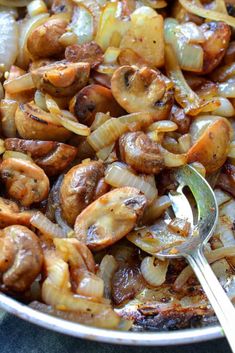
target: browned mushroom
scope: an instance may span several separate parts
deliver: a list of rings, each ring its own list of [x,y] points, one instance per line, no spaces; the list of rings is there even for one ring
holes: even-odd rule
[[[176,123],[178,127],[177,132],[181,133],[182,134],[186,134],[189,130],[190,125],[191,121],[190,117],[185,114],[184,109],[177,107],[179,106],[174,105],[172,108],[170,117],[169,118],[172,122]]]
[[[15,118],[16,127],[19,134],[22,138],[29,139],[47,140],[60,141],[64,141],[68,139],[72,134],[72,133],[54,121],[50,114],[46,112],[34,104],[30,103],[25,104],[20,104],[16,111]]]
[[[43,24],[35,28],[30,34],[27,41],[27,47],[32,56],[36,58],[44,58],[48,57],[55,56],[62,53],[64,49],[63,45],[60,43],[59,39],[61,35],[65,33],[66,29],[68,23],[64,20],[60,18],[52,18]]]
[[[138,220],[142,215],[147,204],[147,199],[138,189],[130,187],[124,187],[122,188],[118,188],[111,191],[102,196],[91,204],[80,213],[76,219],[75,224],[75,236],[81,241],[85,243],[92,250],[99,250],[111,245],[127,235],[134,227],[137,224]]]
[[[128,164],[133,168],[138,171],[142,173],[151,174],[155,174],[160,172],[164,167],[164,159],[161,153],[160,145],[153,141],[143,132],[139,131],[140,132],[132,132],[124,134],[119,140],[119,144],[121,159]]]
[[[17,200],[24,206],[29,206],[34,203],[39,202],[43,200],[47,197],[49,190],[49,181],[46,175],[42,169],[32,162],[28,160],[19,159],[13,158],[6,158],[0,166],[0,175],[3,181],[6,186],[7,192],[9,196]]]
[[[23,211],[21,212],[17,204],[17,203],[14,202],[10,200],[0,197],[0,228],[3,228],[12,225],[21,225],[30,226],[30,219],[32,216],[32,211]]]
[[[41,270],[43,259],[42,249],[41,248],[40,243],[36,235],[26,227],[18,225],[12,225],[1,231],[0,236],[0,270],[3,274],[2,281],[6,288],[18,292],[23,292],[28,289]]]
[[[196,161],[202,163],[208,173],[212,173],[218,170],[225,163],[228,154],[232,131],[230,123],[227,119],[218,117],[218,119],[216,119],[208,125],[203,130],[203,124],[201,124],[202,130],[197,137],[192,146],[187,153],[188,157],[188,164]],[[200,117],[194,120],[193,124],[191,124],[191,131],[193,131],[193,127],[197,124],[197,119],[201,120],[205,118],[206,120],[206,116],[204,117]]]
[[[67,47],[65,51],[65,59],[70,62],[85,62],[90,64],[92,69],[93,68],[94,68],[103,62],[103,52],[99,45],[95,42],[93,41],[91,42],[80,45],[76,44]]]
[[[77,216],[92,202],[96,199],[103,194],[108,191],[108,185],[104,183],[103,179],[104,175],[104,166],[102,162],[92,161],[93,162],[84,163],[73,167],[65,176],[62,183],[60,193],[60,199],[63,216],[67,222],[71,225],[73,225],[75,221]]]
[[[61,61],[38,68],[31,71],[33,81],[36,87],[43,92],[45,92],[58,97],[72,96],[82,88],[86,85],[89,79],[90,71],[90,65],[87,63],[70,63],[65,61]]]
[[[116,117],[124,114],[124,111],[115,100],[110,89],[100,85],[93,84],[83,88],[72,100],[70,105],[70,109],[74,114],[77,117],[78,121],[89,126],[93,123],[95,116],[97,112],[110,113],[111,116]]]
[[[235,166],[229,163],[227,163],[223,166],[222,170],[221,174],[220,174],[218,179],[216,185],[225,191],[230,193],[234,198],[235,196]]]
[[[122,66],[114,72],[111,82],[111,88],[114,97],[121,106],[129,113],[138,112],[142,111],[152,113],[155,120],[160,120],[167,119],[173,104],[173,93],[171,89],[169,89],[170,85],[168,80],[160,71],[156,71],[149,68],[145,67],[139,69],[134,66]]]
[[[18,151],[21,152],[26,153],[31,155],[37,165],[38,165],[45,171],[48,176],[53,176],[62,173],[70,164],[75,158],[77,154],[77,148],[69,145],[53,141],[44,141],[26,140],[15,138],[10,138],[5,140],[5,146],[6,150]]]
[[[228,24],[219,21],[217,22],[207,22],[201,25],[200,27],[204,34],[206,38],[205,42],[201,44],[204,52],[203,69],[200,73],[207,74],[214,70],[215,67],[217,67],[223,58],[226,52],[226,50],[229,44],[231,34],[231,30]]]

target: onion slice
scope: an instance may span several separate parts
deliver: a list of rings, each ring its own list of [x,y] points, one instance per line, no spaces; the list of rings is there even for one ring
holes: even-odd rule
[[[35,88],[34,82],[33,82],[32,78],[31,73],[27,73],[23,75],[11,80],[6,80],[4,83],[4,88],[8,93],[12,94],[17,93]]]
[[[4,11],[0,13],[0,25],[1,31],[0,29],[1,34],[0,55],[0,64],[4,65],[5,70],[9,70],[11,66],[15,62],[18,52],[18,26],[12,14],[8,12]],[[7,3],[8,5],[8,0]]]
[[[45,13],[43,13],[28,19],[27,18],[21,22],[20,26],[19,45],[19,53],[17,59],[17,65],[21,67],[22,68],[27,68],[28,64],[29,64],[30,56],[27,47],[27,40],[32,31],[37,27],[41,25],[47,21],[49,17],[49,14]]]
[[[55,224],[52,222],[45,216],[40,212],[36,212],[32,217],[30,220],[30,223],[41,232],[46,236],[50,238],[50,239],[59,238],[66,238],[67,236],[66,232],[56,224]]]
[[[179,0],[179,2],[187,12],[192,13],[203,18],[212,20],[216,21],[220,21],[224,22],[233,27],[235,27],[235,18],[224,13],[206,9],[197,5],[197,4],[188,0]]]
[[[143,192],[151,203],[157,196],[158,194],[157,188],[151,184],[147,182],[144,178],[139,175],[136,175],[125,166],[120,164],[121,163],[113,163],[107,170],[105,176],[105,182],[110,185],[114,187],[122,187],[127,186],[134,187]]]

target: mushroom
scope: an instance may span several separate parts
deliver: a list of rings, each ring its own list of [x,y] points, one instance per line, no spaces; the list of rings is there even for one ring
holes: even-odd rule
[[[142,111],[152,113],[155,120],[160,120],[167,119],[173,104],[173,92],[170,88],[170,83],[166,77],[159,71],[153,70],[147,67],[144,67],[139,69],[134,66],[122,66],[114,72],[111,82],[111,88],[114,97],[121,106],[129,113],[138,112]]]
[[[207,173],[212,173],[218,170],[225,163],[229,151],[229,147],[232,133],[232,128],[228,120],[224,118],[218,117],[211,117],[203,116],[195,119],[191,125],[190,130],[193,140],[193,146],[188,150],[187,157],[188,163],[191,163],[197,161],[203,164],[206,169]]]
[[[84,163],[74,166],[65,176],[62,182],[60,193],[60,201],[64,219],[71,225],[74,225],[76,218],[89,204],[95,200],[104,193],[108,191],[108,185],[103,181],[104,173],[104,166],[102,162],[98,161],[91,161],[93,162]]]
[[[147,204],[147,199],[138,189],[130,187],[121,187],[123,188],[118,188],[111,191],[102,196],[91,204],[77,216],[75,223],[75,236],[81,241],[85,243],[92,250],[100,250],[113,244],[128,234],[135,226],[142,215]]]
[[[17,130],[20,136],[25,139],[43,140],[64,141],[71,137],[72,133],[66,129],[62,126],[57,124],[48,112],[46,112],[31,102],[26,104],[20,104],[16,111],[15,118],[15,122]]]
[[[49,181],[46,175],[42,169],[32,162],[28,160],[19,159],[13,158],[7,158],[1,163],[0,168],[0,175],[6,187],[7,192],[9,196],[19,201],[22,206],[29,206],[34,203],[39,202],[47,198],[49,190]]]
[[[161,146],[157,143],[151,140],[144,132],[139,131],[137,132],[130,132],[122,135],[119,141],[119,144],[121,159],[129,165],[134,169],[139,172],[147,174],[156,174],[160,172],[164,167],[164,158],[161,152]]]
[[[39,240],[33,232],[24,226],[16,225],[11,225],[0,232],[0,270],[2,273],[2,281],[6,288],[18,292],[23,292],[29,288],[39,273],[40,273],[43,261],[43,255]]]
[[[216,183],[216,186],[220,187],[223,190],[230,193],[234,198],[235,196],[235,167],[234,165],[227,162],[223,167],[218,179]]]
[[[86,125],[91,126],[95,118],[96,113],[99,112],[107,113],[109,112],[111,116],[116,117],[120,116],[120,115],[124,114],[124,111],[119,105],[114,98],[110,89],[107,88],[100,85],[94,84],[85,87],[79,92],[77,94],[72,100],[70,104],[70,111],[77,117],[78,121]]]
[[[47,65],[31,71],[33,81],[37,89],[41,90],[43,92],[51,94],[52,96],[61,97],[73,96],[77,92],[86,85],[89,79],[90,71],[90,64],[86,63],[70,63],[65,61],[61,61],[51,64]]]
[[[103,52],[99,45],[95,42],[93,41],[91,42],[82,44],[82,45],[75,44],[67,47],[65,51],[65,59],[70,62],[85,62],[90,64],[92,69],[93,69],[97,66],[102,63],[103,59]]]
[[[49,176],[53,176],[62,173],[70,164],[75,158],[77,154],[77,148],[69,145],[53,141],[44,141],[26,140],[15,138],[10,138],[5,140],[5,146],[6,150],[18,151],[29,154],[34,159],[35,163],[41,167],[45,172]]]
[[[68,23],[61,18],[52,18],[43,24],[35,28],[29,35],[27,42],[27,48],[31,55],[35,58],[45,58],[58,55],[63,53],[64,49],[63,45],[59,41],[60,37],[65,33],[66,29]]]
[[[178,132],[182,134],[186,134],[189,130],[190,125],[191,121],[190,117],[185,114],[184,109],[177,107],[179,106],[174,105],[172,108],[171,113],[169,118],[172,122],[176,123],[178,127],[177,132]]]
[[[21,212],[17,204],[17,203],[14,202],[10,200],[0,197],[0,228],[3,228],[12,225],[21,225],[30,226],[30,219],[32,216],[32,212],[30,211],[23,211]]]
[[[213,71],[219,64],[223,58],[225,54],[228,47],[231,35],[231,30],[229,25],[223,22],[218,21],[218,22],[212,21],[214,22],[207,22],[201,25],[200,28],[203,32],[206,38],[205,42],[201,44],[204,54],[203,65],[203,70],[199,73],[207,74]]]

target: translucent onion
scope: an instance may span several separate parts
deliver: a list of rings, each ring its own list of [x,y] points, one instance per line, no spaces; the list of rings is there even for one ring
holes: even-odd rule
[[[172,153],[169,151],[163,148],[161,148],[161,154],[162,154],[164,158],[164,162],[165,166],[169,168],[174,167],[178,167],[186,164],[187,162],[187,155],[183,153],[184,154],[178,154]]]
[[[211,78],[216,82],[223,82],[228,80],[229,79],[234,77],[235,75],[235,63],[233,62],[222,66],[218,68],[211,74]]]
[[[218,92],[220,96],[227,98],[235,98],[235,83],[234,81],[226,82],[218,84]]]
[[[36,91],[34,97],[35,104],[40,108],[45,111],[48,111],[46,103],[45,96],[41,91],[37,90]]]
[[[192,166],[199,174],[205,178],[206,174],[206,168],[199,162],[194,162],[189,165]]]
[[[0,155],[4,153],[5,151],[4,140],[2,139],[0,139]]]
[[[33,30],[47,21],[49,17],[49,14],[44,13],[33,17],[24,19],[21,23],[20,25],[19,42],[19,51],[17,59],[17,65],[21,67],[22,68],[27,68],[28,64],[29,64],[30,58],[29,53],[27,47],[27,40],[29,36]]]
[[[78,278],[79,276],[79,282],[76,289],[76,293],[81,295],[84,296],[94,298],[102,298],[104,293],[104,282],[101,278],[90,272],[86,271],[79,271],[78,274],[79,272]]]
[[[0,103],[0,111],[1,117],[2,131],[5,137],[16,137],[15,113],[19,104],[15,101],[10,100],[6,100],[2,99]]]
[[[32,80],[32,78],[31,73],[27,73],[23,75],[11,80],[6,80],[4,83],[4,87],[7,93],[13,94],[28,90],[35,88],[35,86]]]
[[[125,124],[128,124],[128,126],[131,131],[135,131],[140,130],[143,128],[147,128],[153,121],[153,118],[151,114],[147,113],[139,112],[141,113],[136,113],[128,114],[118,118],[119,121]]]
[[[66,238],[67,236],[66,232],[60,227],[52,222],[45,216],[40,212],[36,212],[30,220],[30,223],[41,232],[46,236],[50,238],[50,239],[59,238]]]
[[[175,19],[169,18],[165,20],[164,30],[166,43],[171,44],[173,47],[177,57],[180,67],[184,70],[190,71],[194,71],[198,72],[202,70],[203,66],[204,53],[202,47],[199,45],[189,43],[190,39],[186,37],[183,31],[181,31],[181,25],[178,25]],[[191,28],[191,33],[193,32]]]
[[[105,298],[111,299],[111,290],[112,292],[111,285],[111,281],[115,271],[117,270],[118,266],[118,264],[113,255],[105,255],[102,260],[100,264],[98,274],[102,279],[104,283],[104,294]]]
[[[47,7],[44,1],[42,0],[34,0],[30,2],[27,7],[28,14],[32,17],[38,15],[42,13],[47,13],[48,11]]]
[[[90,129],[86,125],[78,123],[75,118],[70,112],[61,110],[55,100],[47,94],[45,96],[45,100],[47,108],[51,114],[53,119],[56,123],[61,125],[68,130],[75,133],[75,134],[83,136],[88,136],[90,133]]]
[[[155,9],[159,9],[163,8],[167,6],[167,2],[164,0],[141,0],[142,3],[147,6],[151,7]]]
[[[118,56],[120,55],[121,50],[118,48],[112,47],[108,47],[104,54],[104,64],[112,64],[117,63]]]
[[[177,124],[169,120],[162,120],[160,121],[154,122],[154,123],[149,126],[148,125],[147,131],[151,131],[166,132],[171,132],[177,130],[178,128]]]
[[[32,161],[32,159],[28,154],[16,151],[6,151],[3,156],[3,160],[10,158],[22,159],[25,160]]]
[[[74,32],[78,39],[78,44],[83,44],[92,41],[94,34],[94,26],[92,13],[85,6],[79,5],[80,6],[75,6],[74,9],[71,23],[69,25],[69,29],[73,32]]]
[[[97,2],[96,0],[73,0],[73,2],[77,4],[79,6],[84,6],[92,15],[93,19],[94,33],[98,32],[97,31],[99,21],[101,12],[100,6]]]
[[[18,30],[18,26],[15,20],[13,15],[9,12],[3,11],[4,12],[0,12],[0,22],[1,34],[0,57],[0,64],[4,65],[5,70],[9,70],[11,66],[15,62],[18,52],[18,41],[19,35]],[[9,1],[7,1],[8,6],[10,6]]]
[[[103,124],[108,120],[111,118],[109,114],[105,114],[101,112],[97,112],[99,113],[96,113],[95,118],[91,126],[90,127],[91,131],[94,131],[95,130]]]
[[[184,108],[186,113],[190,115],[197,115],[200,109],[201,103],[199,96],[190,88],[185,79],[176,60],[175,54],[173,50],[169,44],[165,46],[166,58],[166,70],[169,77],[174,83],[175,97],[176,101]]]
[[[220,106],[212,112],[214,113],[212,114],[218,115],[224,117],[231,117],[235,115],[235,110],[231,102],[226,98],[222,97],[218,97],[219,103],[220,101]]]
[[[130,26],[130,21],[122,21],[116,16],[118,11],[118,6],[119,6],[118,2],[108,2],[102,10],[98,26],[98,29],[95,40],[100,46],[104,51],[110,46],[114,46],[114,42],[113,37],[115,33],[115,37],[119,37],[119,42]]]
[[[94,150],[97,151],[101,150],[105,147],[110,145],[116,141],[122,134],[128,131],[128,125],[121,122],[120,119],[112,118],[111,119],[107,121],[94,131],[88,136],[87,140]]]
[[[178,141],[179,151],[182,153],[187,153],[190,148],[192,144],[191,134],[185,134],[180,137],[179,137]]]
[[[104,161],[107,160],[107,159],[112,152],[114,148],[115,144],[112,144],[108,146],[103,148],[104,149],[99,150],[96,154],[98,158]]]
[[[105,174],[105,182],[110,185],[114,187],[121,187],[128,186],[137,188],[145,194],[149,201],[153,201],[157,196],[158,192],[156,188],[152,184],[148,183],[145,179],[138,175],[136,175],[132,172],[125,166],[124,166],[119,163],[112,163],[114,164],[110,165]]]
[[[24,7],[28,5],[28,3],[32,0],[0,0],[0,5],[8,6],[19,7]]]
[[[235,254],[235,246],[230,246],[232,247],[224,247],[213,250],[209,253],[205,253],[205,255],[209,263],[212,263],[226,257],[233,257]],[[181,290],[184,285],[186,284],[188,280],[194,273],[191,267],[190,266],[186,266],[179,275],[176,279],[174,283],[174,289],[177,290]]]
[[[142,260],[140,268],[143,276],[147,283],[151,285],[152,286],[158,286],[162,285],[165,281],[166,279],[166,275],[168,268],[169,262],[168,260],[162,261],[152,256],[153,257],[146,257]]]
[[[70,290],[71,286],[69,282],[69,273],[68,264],[61,259],[55,256],[45,253],[45,264],[46,268],[47,276],[46,280],[42,283],[42,298],[45,303],[54,307],[58,309],[66,311],[66,310],[84,313],[88,313],[93,316],[102,315],[104,319],[104,327],[109,328],[117,328],[120,322],[120,318],[112,309],[110,305],[105,304],[94,301],[93,298],[87,298],[77,295],[73,294]]]
[[[206,9],[200,6],[189,0],[179,0],[179,3],[184,7],[187,12],[192,13],[203,18],[212,20],[216,21],[220,21],[224,22],[233,27],[235,27],[235,18],[224,13]]]
[[[157,219],[162,216],[165,211],[171,206],[171,202],[170,198],[166,195],[164,195],[157,198],[148,206],[147,207],[141,220],[141,223],[144,224],[150,224],[154,222]]]
[[[214,192],[218,206],[220,206],[227,202],[227,201],[231,200],[231,196],[227,193],[223,191],[220,189],[214,189]]]

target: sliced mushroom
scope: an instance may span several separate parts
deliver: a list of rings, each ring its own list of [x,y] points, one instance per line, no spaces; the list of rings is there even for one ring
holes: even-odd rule
[[[220,174],[216,184],[219,187],[223,190],[230,193],[234,198],[235,196],[235,166],[229,163],[227,163],[223,166],[222,170],[221,174]]]
[[[68,23],[61,18],[52,18],[43,24],[35,28],[30,34],[27,41],[27,47],[29,51],[34,58],[45,58],[58,55],[64,52],[64,46],[60,43],[59,38],[65,33],[66,29]]]
[[[204,52],[203,69],[201,73],[207,74],[213,71],[215,67],[217,67],[223,58],[225,54],[228,47],[231,35],[231,31],[230,27],[226,23],[217,21],[219,22],[207,22],[200,26],[201,30],[203,31],[206,38],[205,42],[201,44]]]
[[[43,261],[43,255],[39,240],[35,234],[26,227],[18,225],[11,225],[0,232],[0,246],[1,250],[0,261],[0,270],[3,274],[2,279],[3,284],[9,289],[18,292],[23,292],[29,288],[34,280],[38,275],[40,273]]]
[[[225,163],[229,151],[229,147],[231,138],[232,129],[230,124],[228,120],[224,118],[219,118],[209,124],[199,136],[194,143],[187,153],[188,157],[188,163],[191,163],[197,161],[203,164],[206,169],[207,173],[212,173],[218,170]],[[193,129],[193,126],[198,123],[196,118],[190,128]],[[202,125],[202,131],[203,129],[203,123]]]
[[[71,225],[74,225],[76,218],[89,204],[95,200],[104,193],[108,191],[108,185],[104,183],[103,179],[104,175],[104,166],[102,162],[92,161],[93,162],[84,163],[73,167],[65,176],[62,183],[60,191],[60,201],[64,219]],[[101,186],[102,180],[104,184],[103,189]]]
[[[156,71],[146,67],[138,69],[136,66],[122,66],[115,71],[112,78],[111,83],[112,92],[114,97],[121,106],[129,113],[138,112],[142,111],[152,113],[156,121],[159,120],[167,119],[173,104],[173,91],[169,87],[169,80],[167,83],[167,78],[162,75],[160,71]]]
[[[6,150],[18,151],[21,152],[26,153],[31,155],[37,165],[38,165],[45,171],[48,176],[53,176],[62,173],[70,164],[75,158],[77,154],[77,148],[69,145],[53,141],[44,141],[26,140],[15,138],[10,138],[5,140],[5,146]]]
[[[21,212],[17,204],[17,203],[14,202],[10,200],[0,197],[0,228],[3,228],[12,225],[21,225],[30,226],[30,219],[32,216],[32,212],[30,211],[23,211]]]
[[[20,104],[16,111],[15,118],[16,127],[19,134],[22,138],[27,139],[60,141],[64,141],[71,137],[72,133],[54,121],[51,115],[32,103],[26,104]]]
[[[191,121],[190,117],[185,114],[184,109],[177,107],[179,106],[174,105],[172,108],[171,114],[169,118],[172,122],[176,123],[178,127],[177,132],[178,132],[182,134],[186,134],[189,130],[190,125]]]
[[[115,100],[110,89],[100,85],[93,84],[83,88],[72,100],[70,104],[70,109],[74,114],[77,117],[78,121],[89,126],[94,122],[95,116],[97,112],[110,113],[111,116],[116,117],[124,114],[124,111]]]
[[[6,187],[8,195],[13,198],[17,200],[24,206],[29,206],[34,203],[39,202],[43,200],[48,196],[49,188],[49,181],[46,175],[42,169],[35,164],[29,160],[18,159],[14,158],[9,158],[4,160],[0,166],[0,175]]]
[[[89,79],[90,71],[90,64],[86,63],[70,63],[65,61],[61,61],[38,68],[31,71],[33,81],[37,89],[55,96],[59,97],[72,96],[82,88],[86,85]]]
[[[75,44],[67,47],[65,51],[65,59],[70,62],[85,62],[90,64],[92,69],[102,63],[103,59],[103,52],[99,45],[95,42],[93,41],[91,42],[82,44],[82,45]]]
[[[164,167],[164,159],[161,153],[161,149],[159,144],[153,141],[143,132],[139,131],[140,132],[132,132],[124,134],[120,139],[119,144],[121,159],[137,171],[148,174],[156,174],[160,172]]]
[[[99,250],[111,245],[127,235],[134,227],[137,223],[139,218],[143,215],[144,210],[147,204],[147,199],[138,189],[130,187],[125,187],[121,188],[117,188],[102,196],[91,204],[76,218],[75,225],[75,236],[81,241],[85,243],[92,250]]]

